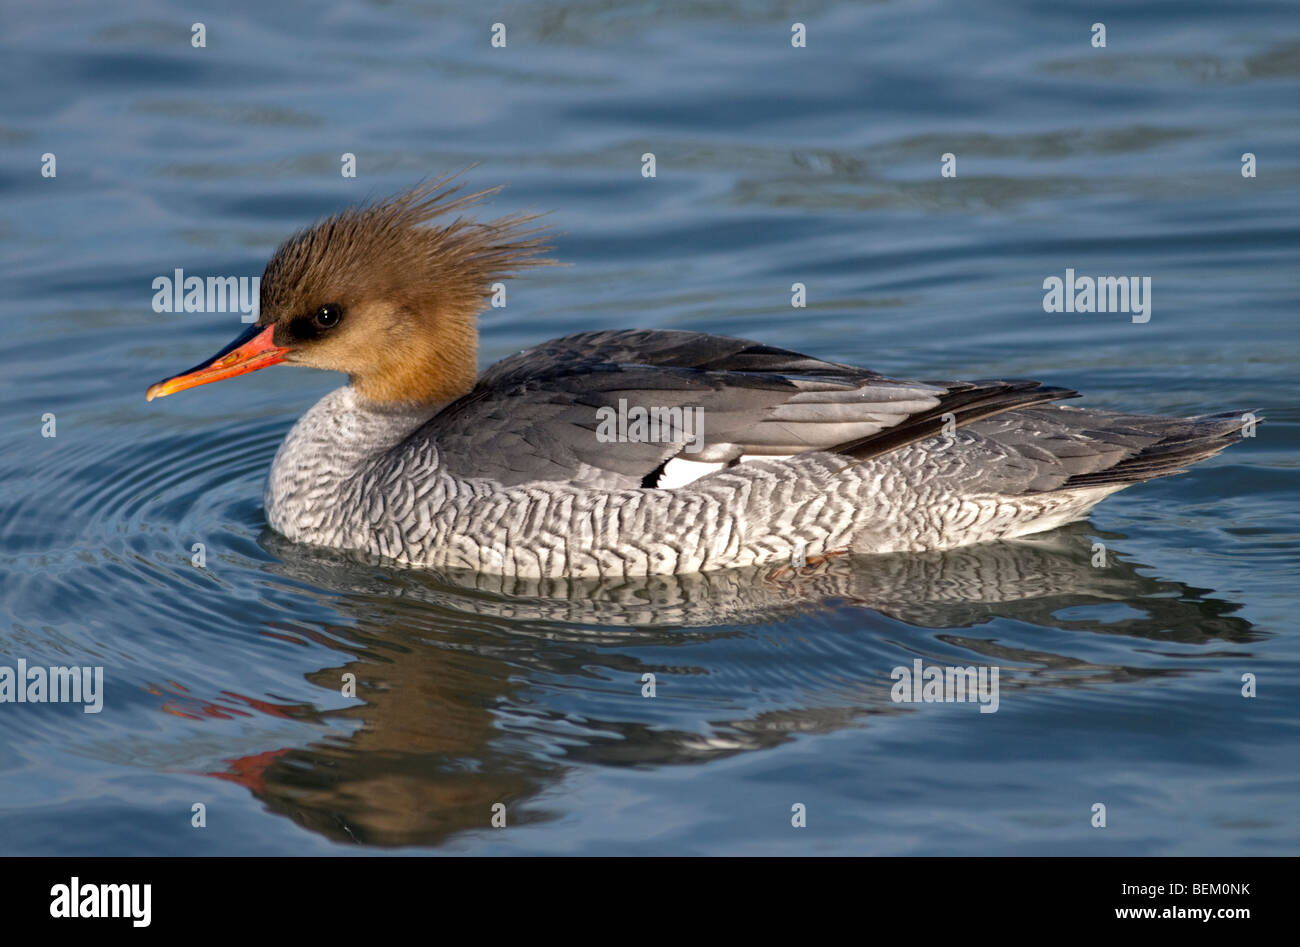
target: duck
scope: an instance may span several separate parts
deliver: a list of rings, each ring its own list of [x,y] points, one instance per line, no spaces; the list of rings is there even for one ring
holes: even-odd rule
[[[291,236],[272,255],[261,280],[257,321],[207,361],[148,387],[148,400],[284,363],[345,373],[349,382],[321,398],[291,428],[272,461],[263,501],[269,527],[294,542],[371,555],[402,566],[543,578],[671,575],[741,567],[816,563],[840,555],[920,552],[1017,539],[1083,519],[1100,500],[1131,485],[1181,472],[1241,439],[1255,415],[1230,411],[1187,417],[1129,414],[1060,404],[1079,392],[1029,379],[921,380],[897,378],[756,341],[685,330],[618,328],[583,332],[545,341],[477,372],[478,318],[499,281],[551,263],[551,234],[526,213],[490,219],[467,214],[500,188],[462,194],[463,184],[443,176],[393,196],[349,207]]]

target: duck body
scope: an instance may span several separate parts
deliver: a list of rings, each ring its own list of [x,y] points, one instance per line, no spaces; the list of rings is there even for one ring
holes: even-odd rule
[[[1138,481],[1177,472],[1235,441],[1244,421],[1236,413],[1180,419],[1080,410],[1050,403],[1076,394],[1030,381],[910,382],[752,342],[691,332],[632,330],[586,333],[557,339],[498,362],[464,396],[433,407],[371,402],[350,385],[323,397],[292,429],[274,460],[266,492],[268,522],[291,540],[376,554],[403,564],[535,577],[675,574],[837,555],[932,550],[1029,535],[1081,518],[1103,497]],[[700,431],[670,426],[656,440],[600,437],[602,418],[672,408],[699,409]]]

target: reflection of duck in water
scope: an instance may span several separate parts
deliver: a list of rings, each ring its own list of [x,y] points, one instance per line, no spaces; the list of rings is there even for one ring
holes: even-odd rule
[[[1078,393],[1025,380],[906,381],[745,340],[678,331],[593,331],[557,339],[503,360],[476,379],[477,314],[496,279],[540,261],[545,244],[524,217],[423,227],[432,219],[475,202],[436,182],[382,203],[344,212],[290,239],[275,253],[262,280],[260,321],[211,360],[149,388],[151,398],[284,362],[347,372],[352,382],[319,401],[290,432],[273,463],[266,499],[270,525],[295,541],[377,553],[409,564],[531,576],[611,576],[697,572],[837,553],[939,550],[1041,532],[1081,518],[1102,498],[1133,483],[1176,473],[1235,442],[1246,421],[1234,413],[1181,418],[1130,415],[1049,405]]]
[[[1170,646],[1243,645],[1257,638],[1248,622],[1231,614],[1238,606],[1179,583],[1145,576],[1110,548],[1098,568],[1091,530],[1078,524],[1039,537],[933,553],[837,558],[793,574],[769,566],[689,575],[600,579],[532,579],[459,572],[422,572],[367,565],[364,556],[306,549],[267,530],[262,540],[276,560],[266,567],[271,574],[320,589],[341,622],[326,642],[347,655],[340,663],[309,672],[309,680],[336,696],[343,674],[355,674],[359,703],[324,715],[302,707],[308,722],[333,724],[331,736],[290,748],[279,742],[229,762],[223,777],[241,783],[271,808],[332,839],[376,845],[440,845],[462,832],[489,831],[495,804],[504,804],[509,826],[547,817],[546,795],[574,765],[690,765],[779,745],[800,733],[833,731],[886,714],[918,712],[891,701],[889,669],[919,656],[943,663],[1000,665],[1004,704],[1014,690],[1096,686],[1189,673],[1188,662],[1150,659]],[[1108,646],[1099,650],[1092,633],[1141,639],[1127,661]],[[855,634],[841,634],[816,616],[848,608]],[[661,701],[641,699],[643,673],[658,675]],[[977,627],[1002,619],[1028,627],[1019,638],[1004,625],[991,635]],[[1035,626],[1076,633],[1038,645]]]

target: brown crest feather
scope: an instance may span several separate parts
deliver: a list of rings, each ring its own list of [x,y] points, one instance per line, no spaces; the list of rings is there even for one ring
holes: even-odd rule
[[[476,375],[477,319],[494,282],[529,267],[555,263],[541,256],[550,249],[549,231],[528,226],[541,215],[516,214],[481,222],[459,215],[502,189],[498,186],[463,195],[451,173],[389,198],[344,210],[296,234],[279,247],[266,267],[261,284],[261,324],[276,326],[276,342],[293,347],[292,362],[348,372],[357,391],[374,401],[427,403],[447,400],[471,389]],[[308,339],[298,330],[321,306],[342,305],[345,315],[337,328]],[[456,214],[446,224],[432,222]]]

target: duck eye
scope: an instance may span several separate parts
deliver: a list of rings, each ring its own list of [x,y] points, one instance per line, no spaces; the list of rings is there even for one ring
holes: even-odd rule
[[[328,304],[320,307],[313,318],[314,323],[321,328],[331,328],[338,324],[341,319],[342,313],[342,308],[337,304]]]

